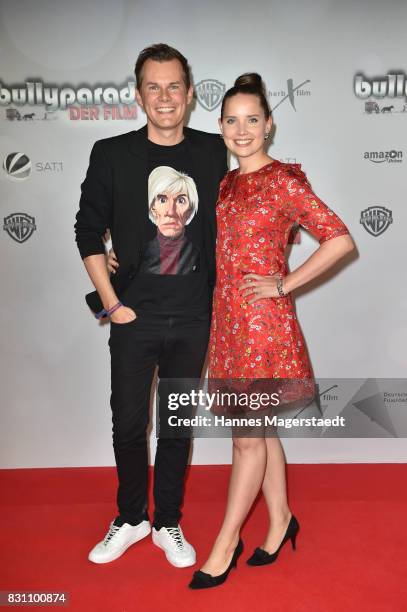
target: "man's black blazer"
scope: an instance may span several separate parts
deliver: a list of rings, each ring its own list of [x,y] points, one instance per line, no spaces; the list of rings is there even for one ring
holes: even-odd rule
[[[103,239],[106,229],[110,228],[113,245],[119,264],[118,272],[111,277],[112,285],[119,296],[137,272],[147,240],[148,207],[148,152],[147,125],[138,130],[97,141],[92,148],[89,165],[85,179],[81,186],[80,208],[76,216],[75,231],[78,248],[82,259],[90,255],[105,253]],[[225,146],[220,136],[184,127],[184,136],[187,143],[190,162],[199,196],[199,205],[203,212],[204,228],[204,237],[210,284],[213,288],[215,281],[215,251],[216,227],[215,206],[218,194],[220,181],[227,172],[227,159]]]

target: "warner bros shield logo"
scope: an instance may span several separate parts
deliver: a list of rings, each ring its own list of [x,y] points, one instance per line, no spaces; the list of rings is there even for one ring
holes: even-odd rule
[[[226,86],[218,80],[212,79],[205,79],[196,84],[195,89],[196,94],[199,104],[208,111],[212,111],[220,104],[225,92]]]
[[[35,222],[35,218],[25,213],[13,213],[4,218],[4,223],[3,228],[13,240],[19,243],[23,243],[31,237],[36,228]]]
[[[372,206],[362,211],[361,214],[360,222],[371,235],[376,237],[384,233],[389,226],[393,222],[392,211],[382,206]]]

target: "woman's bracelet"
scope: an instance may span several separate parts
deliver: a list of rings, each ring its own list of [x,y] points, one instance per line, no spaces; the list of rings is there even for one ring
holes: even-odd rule
[[[277,282],[277,283],[276,287],[280,297],[286,297],[288,294],[284,292],[283,288],[283,284],[284,278],[281,276],[280,276]]]
[[[95,318],[99,319],[105,317],[109,316],[119,308],[124,305],[119,301],[116,304],[109,309],[103,309],[99,312],[95,314]]]

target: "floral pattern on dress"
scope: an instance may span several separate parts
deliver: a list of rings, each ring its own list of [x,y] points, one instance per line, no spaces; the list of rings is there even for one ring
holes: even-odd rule
[[[278,378],[312,379],[313,374],[307,350],[290,295],[279,299],[266,298],[249,305],[237,290],[246,273],[269,275],[280,273],[284,276],[288,273],[285,253],[291,229],[294,223],[299,223],[322,243],[335,237],[349,233],[345,224],[322,200],[315,195],[300,164],[287,164],[275,160],[256,171],[239,175],[238,169],[228,172],[221,183],[218,201],[216,206],[217,228],[216,257],[217,278],[213,301],[213,309],[209,350],[209,377],[217,379]]]

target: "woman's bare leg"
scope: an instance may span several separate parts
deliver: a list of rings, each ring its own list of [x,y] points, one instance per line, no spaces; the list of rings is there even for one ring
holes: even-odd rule
[[[267,457],[266,442],[264,438],[233,438],[233,460],[232,471],[229,486],[226,513],[220,530],[208,559],[200,570],[215,576],[222,574],[228,566],[238,542],[240,529],[261,487],[265,473]]]
[[[270,521],[269,529],[265,539],[261,547],[269,553],[275,552],[283,538],[292,514],[288,505],[286,483],[286,465],[284,451],[279,438],[277,437],[267,437],[265,441],[267,449],[267,463],[262,488],[268,509]]]

